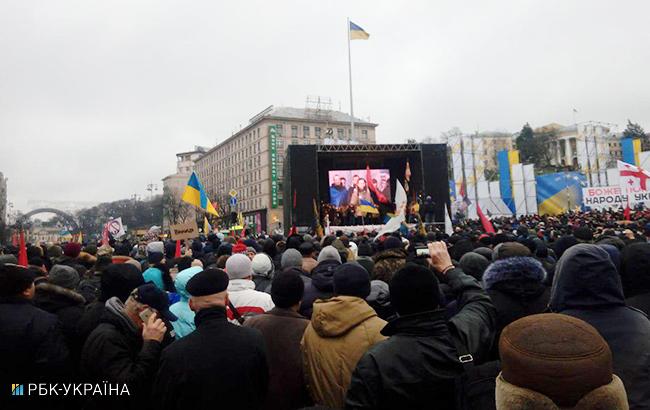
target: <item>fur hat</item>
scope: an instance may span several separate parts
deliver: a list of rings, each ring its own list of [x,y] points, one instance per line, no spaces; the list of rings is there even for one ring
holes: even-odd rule
[[[491,264],[483,274],[483,282],[486,289],[491,289],[497,283],[509,280],[526,281],[543,282],[546,276],[546,272],[539,261],[531,257],[525,257],[518,256],[500,260]]]
[[[502,371],[498,379],[496,393],[497,409],[509,409],[518,408],[535,409],[576,408],[587,409],[598,408],[617,409],[628,408],[616,405],[591,407],[579,404],[587,399],[593,405],[592,399],[595,394],[602,400],[607,399],[619,404],[621,398],[626,398],[624,390],[612,374],[612,355],[607,343],[594,327],[579,319],[564,314],[538,314],[522,318],[510,324],[503,330],[499,343]],[[607,394],[597,393],[602,388]]]

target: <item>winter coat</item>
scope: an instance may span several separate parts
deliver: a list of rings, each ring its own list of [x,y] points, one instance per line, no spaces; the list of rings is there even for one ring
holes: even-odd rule
[[[78,293],[74,291],[60,286],[45,282],[36,286],[36,291],[34,299],[34,304],[47,312],[54,314],[58,317],[60,327],[71,355],[72,362],[77,364],[81,351],[82,345],[77,333],[77,325],[83,314],[85,299]]]
[[[373,259],[375,263],[374,268],[375,278],[390,284],[392,277],[396,272],[406,264],[406,258],[407,254],[405,249],[399,248],[393,248],[391,249],[383,250],[375,255]]]
[[[255,290],[266,293],[270,294],[272,279],[272,275],[260,274],[253,274],[252,280],[255,284]]]
[[[311,273],[314,268],[318,265],[318,263],[314,258],[310,257],[303,257],[302,269],[307,273]]]
[[[263,335],[266,346],[270,377],[269,382],[269,388],[264,407],[271,410],[294,409],[305,407],[312,403],[306,388],[300,349],[300,342],[309,321],[299,314],[291,310],[276,307],[267,313],[250,318],[245,322],[244,327],[249,327],[259,330]]]
[[[30,301],[21,297],[1,297],[0,302],[0,359],[0,381],[5,382],[12,380],[24,381],[33,380],[59,382],[69,374],[71,369],[68,349],[63,335],[58,324],[57,316],[34,306]]]
[[[640,310],[650,316],[650,243],[635,243],[627,246],[622,253],[622,257],[621,276],[627,304]]]
[[[544,285],[546,272],[541,263],[532,257],[512,257],[496,261],[488,267],[483,276],[484,287],[491,299],[497,311],[497,336],[505,326],[525,316],[541,313],[546,310],[550,294],[550,288]]]
[[[313,316],[303,335],[301,346],[308,388],[315,403],[333,408],[343,408],[352,373],[362,355],[372,346],[386,338],[379,333],[386,324],[363,299],[350,296],[338,296],[325,300],[319,300],[314,303]]]
[[[150,282],[154,283],[159,289],[165,291],[165,287],[162,276],[162,271],[155,267],[149,267],[142,273],[145,283]]]
[[[327,299],[333,296],[333,273],[336,267],[340,266],[340,262],[330,259],[321,261],[312,271],[311,283],[306,285],[300,309],[300,313],[307,318],[311,318],[313,309],[314,302],[318,299]]]
[[[596,245],[579,244],[569,248],[558,262],[551,292],[549,307],[554,312],[570,315],[583,320],[594,326],[608,343],[612,352],[614,373],[620,377],[626,389],[631,410],[650,409],[650,321],[646,315],[636,309],[626,306],[620,277],[606,251]]]
[[[388,339],[375,345],[364,354],[354,371],[346,400],[346,409],[408,409],[431,408],[434,402],[436,409],[454,409],[454,378],[463,371],[452,337],[462,342],[469,350],[477,363],[484,361],[488,356],[493,341],[496,311],[487,295],[476,280],[459,269],[453,269],[447,273],[448,284],[458,298],[458,313],[447,321],[444,309],[402,316],[388,323],[381,331]]]
[[[189,308],[189,300],[190,296],[186,289],[187,282],[196,274],[204,269],[200,267],[190,267],[178,273],[174,282],[175,287],[180,299],[179,301],[170,306],[170,311],[177,316],[177,321],[171,322],[178,340],[195,330],[195,322],[194,324],[195,313]]]
[[[252,280],[240,279],[233,279],[229,281],[228,289],[227,289],[230,302],[234,305],[241,316],[254,316],[271,310],[274,306],[270,294],[255,290],[255,284]],[[229,308],[228,311],[228,318],[233,323],[238,323]]]
[[[176,409],[206,409],[213,408],[236,409],[261,409],[267,391],[268,381],[268,371],[264,340],[259,331],[229,323],[226,316],[226,310],[222,307],[200,309],[195,318],[196,330],[166,348],[161,357],[160,368],[155,379],[152,397],[154,401],[152,408],[159,410]]]
[[[81,354],[80,369],[85,381],[96,383],[102,383],[106,381],[110,383],[127,383],[130,396],[111,397],[111,401],[103,401],[99,398],[91,398],[90,408],[118,408],[139,409],[148,407],[151,380],[156,372],[161,349],[161,343],[151,340],[143,342],[141,331],[123,312],[124,304],[115,296],[106,302],[106,308],[100,324],[92,332],[86,341]]]
[[[388,321],[395,318],[396,314],[391,305],[389,286],[385,282],[378,280],[371,280],[371,289],[370,294],[366,297],[366,301],[375,311],[380,318]]]

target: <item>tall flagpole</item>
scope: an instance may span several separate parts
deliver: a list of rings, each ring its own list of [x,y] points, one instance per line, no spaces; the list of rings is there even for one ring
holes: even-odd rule
[[[349,74],[350,103],[350,113],[351,117],[350,121],[351,129],[351,140],[353,140],[355,135],[354,113],[353,108],[353,99],[352,84],[351,61],[351,50],[350,43],[351,39],[350,34],[350,21],[347,17],[347,25],[346,30],[347,28],[348,50]]]

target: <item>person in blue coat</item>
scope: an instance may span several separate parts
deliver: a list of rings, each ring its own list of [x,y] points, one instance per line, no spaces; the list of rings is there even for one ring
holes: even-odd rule
[[[176,339],[179,339],[194,331],[196,328],[194,320],[195,316],[195,312],[190,309],[189,302],[190,296],[186,289],[187,282],[195,275],[204,269],[200,267],[196,266],[182,270],[176,277],[174,282],[177,293],[180,297],[179,301],[175,303],[170,307],[170,311],[176,315],[178,319],[172,323],[176,335]]]

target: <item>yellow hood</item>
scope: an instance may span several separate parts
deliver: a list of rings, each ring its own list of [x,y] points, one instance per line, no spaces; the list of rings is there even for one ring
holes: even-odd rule
[[[376,315],[375,311],[361,298],[349,296],[337,296],[326,300],[316,300],[313,306],[313,312],[311,322],[312,326],[318,335],[322,337],[337,337],[347,332],[364,321]]]

